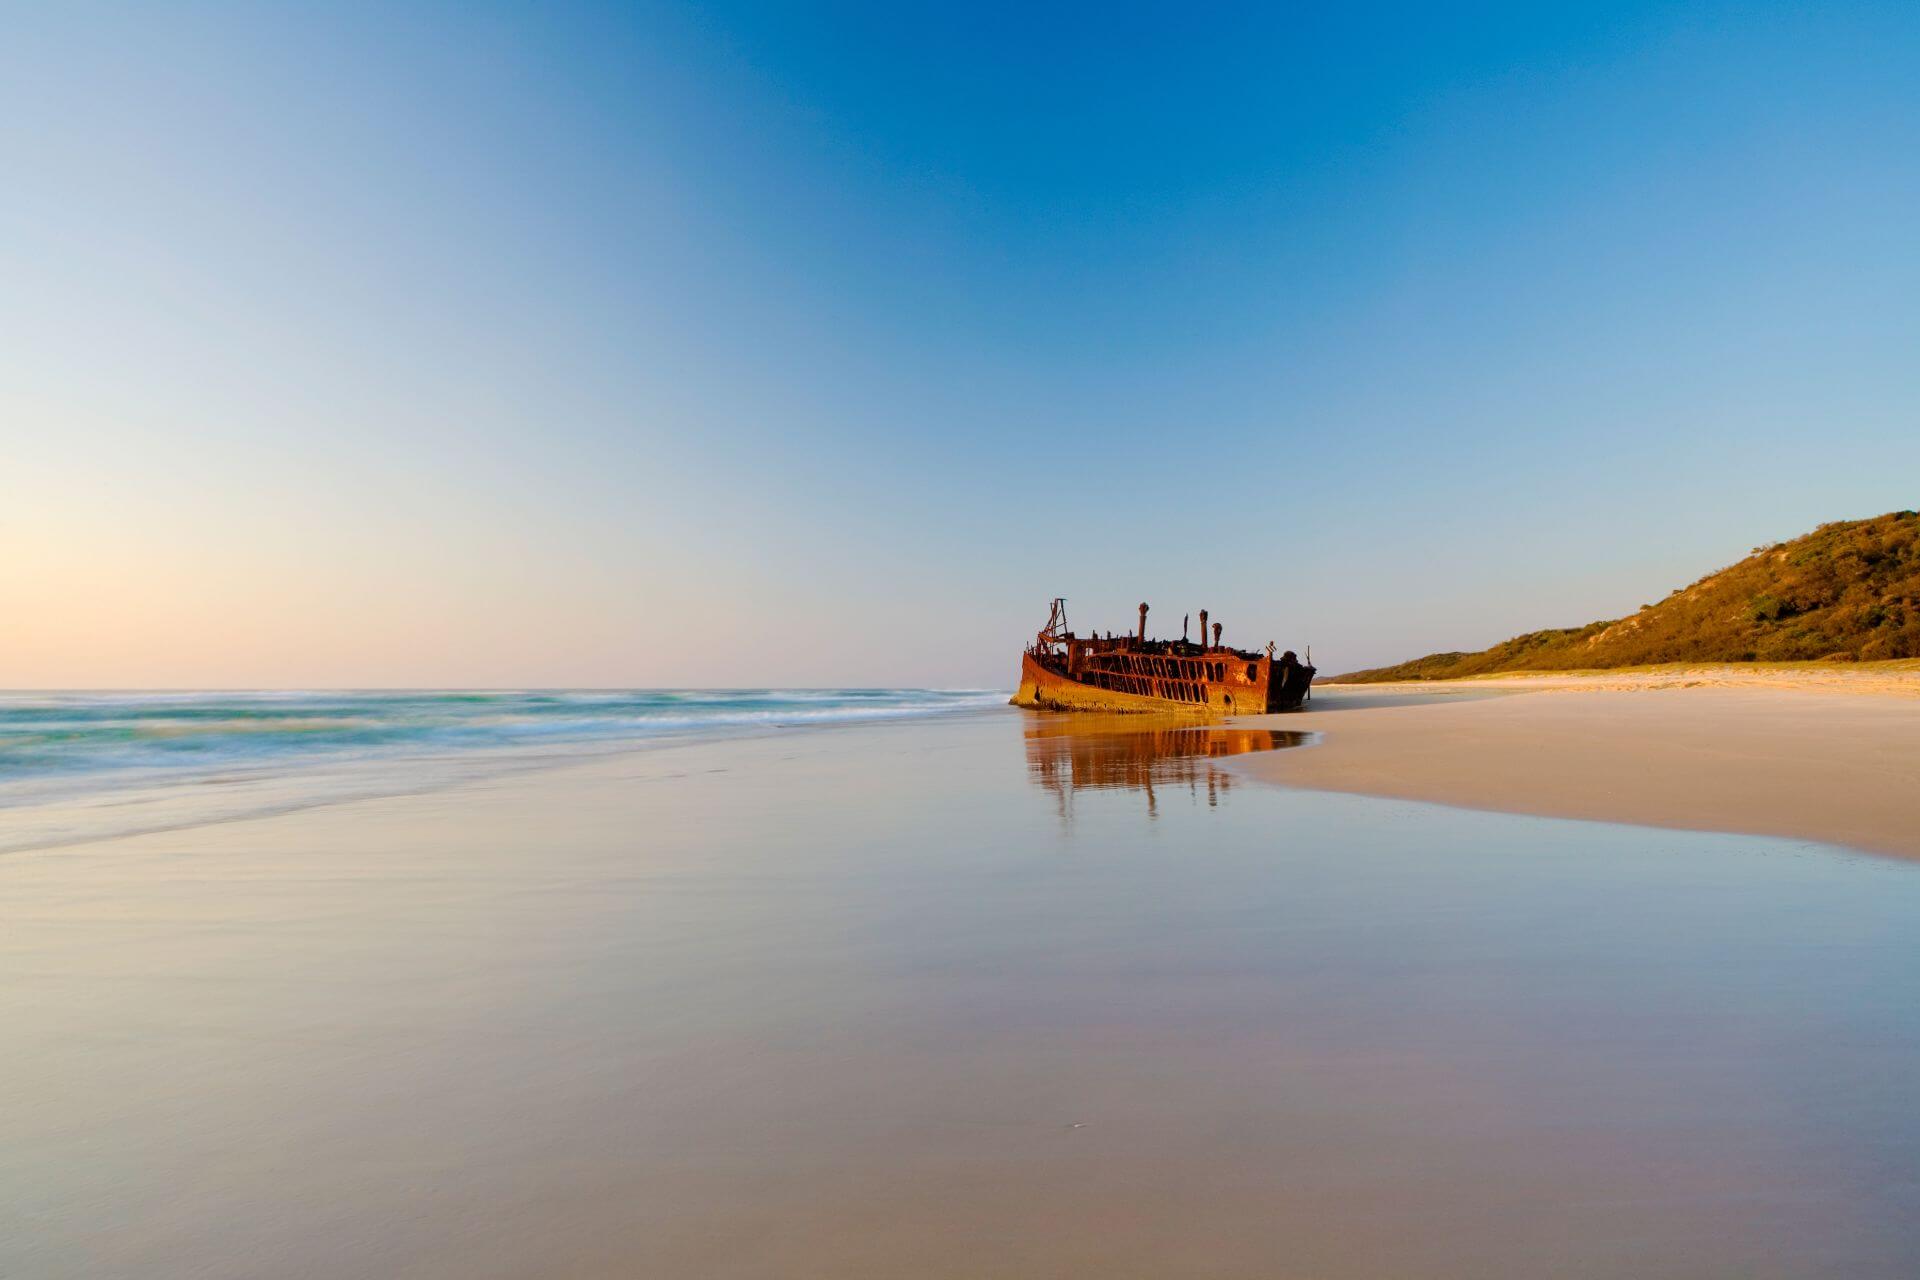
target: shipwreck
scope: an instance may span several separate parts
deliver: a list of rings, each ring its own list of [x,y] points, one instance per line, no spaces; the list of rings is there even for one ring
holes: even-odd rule
[[[1290,650],[1276,658],[1272,642],[1261,653],[1222,646],[1222,624],[1214,622],[1209,638],[1209,612],[1200,610],[1200,640],[1156,640],[1147,638],[1148,605],[1142,602],[1135,634],[1079,636],[1068,628],[1064,598],[1055,598],[1047,624],[1023,652],[1019,685],[1011,704],[1036,710],[1177,713],[1201,717],[1295,710],[1308,699],[1315,668]]]

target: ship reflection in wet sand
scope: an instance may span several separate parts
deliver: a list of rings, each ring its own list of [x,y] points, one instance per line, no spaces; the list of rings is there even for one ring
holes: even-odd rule
[[[1203,786],[1208,806],[1213,808],[1234,783],[1233,776],[1212,763],[1225,757],[1302,745],[1312,737],[1309,733],[1252,728],[1196,727],[1191,720],[1169,717],[1079,715],[1062,717],[1032,717],[1025,739],[1029,778],[1058,797],[1062,818],[1071,817],[1073,793],[1083,789],[1135,789],[1145,792],[1148,816],[1157,816],[1160,790],[1183,788],[1197,801]]]

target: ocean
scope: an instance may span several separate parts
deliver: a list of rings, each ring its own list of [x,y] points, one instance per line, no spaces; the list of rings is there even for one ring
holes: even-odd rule
[[[609,751],[792,729],[974,712],[1005,704],[1006,691],[917,689],[736,689],[111,692],[0,692],[0,852],[274,812],[310,804],[443,786],[468,778]]]

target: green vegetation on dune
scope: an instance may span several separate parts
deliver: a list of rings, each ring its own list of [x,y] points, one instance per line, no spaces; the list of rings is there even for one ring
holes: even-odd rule
[[[1920,513],[1902,511],[1866,520],[1830,523],[1794,541],[1756,549],[1746,560],[1708,576],[1627,618],[1518,636],[1480,652],[1434,654],[1397,665],[1333,677],[1336,683],[1447,679],[1504,672],[1602,669],[1675,663],[1873,661],[1920,658]]]

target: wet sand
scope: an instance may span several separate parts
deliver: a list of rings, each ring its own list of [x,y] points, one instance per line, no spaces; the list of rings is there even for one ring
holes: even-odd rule
[[[1741,832],[1817,841],[1906,857],[1920,857],[1920,676],[1912,673],[1703,669],[1633,674],[1527,677],[1447,683],[1325,687],[1303,713],[1236,721],[1321,734],[1314,750],[1262,758],[1246,766],[1255,776],[1291,785],[1500,811],[1698,830]]]
[[[1235,773],[1248,760],[1314,756],[1258,731],[1080,735],[1011,711],[943,722],[825,731],[639,753],[562,770],[0,857],[0,1272],[13,1280],[606,1276],[1248,1278],[1808,1277],[1901,1280],[1920,1272],[1920,1022],[1910,997],[1920,973],[1920,867],[1773,841],[1513,817],[1262,785]]]

